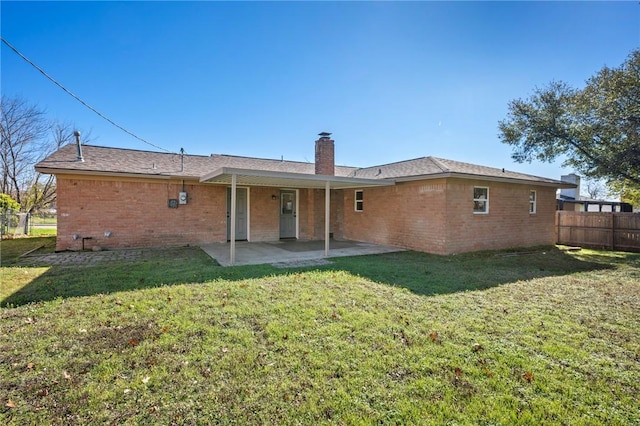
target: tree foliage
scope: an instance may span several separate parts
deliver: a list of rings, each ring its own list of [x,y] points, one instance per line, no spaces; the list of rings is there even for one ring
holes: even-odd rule
[[[530,98],[512,100],[508,106],[508,118],[499,122],[499,139],[513,147],[512,157],[519,162],[537,160],[550,162],[559,157],[565,158],[563,165],[571,167],[590,178],[621,182],[628,186],[640,188],[640,50],[634,50],[620,67],[614,68],[605,67],[587,81],[584,89],[573,88],[563,82],[552,82],[545,88],[535,89]]]
[[[4,212],[8,210],[19,210],[20,208],[20,204],[10,196],[9,195],[4,193],[0,193],[0,212]]]
[[[630,182],[622,180],[624,181],[612,181],[608,183],[609,190],[612,195],[619,196],[621,201],[631,204],[636,207],[640,206],[640,185],[634,185]]]

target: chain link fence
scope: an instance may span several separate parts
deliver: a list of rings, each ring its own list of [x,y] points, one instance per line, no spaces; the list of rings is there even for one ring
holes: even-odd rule
[[[6,239],[27,236],[45,236],[56,235],[57,227],[57,218],[55,213],[24,213],[12,210],[5,210],[0,215],[0,235],[1,239]]]

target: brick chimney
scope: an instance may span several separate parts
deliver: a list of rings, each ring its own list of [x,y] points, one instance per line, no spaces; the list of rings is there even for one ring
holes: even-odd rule
[[[320,138],[315,143],[315,174],[324,175],[335,175],[335,170],[334,141],[330,137],[331,133],[325,132],[319,133]]]

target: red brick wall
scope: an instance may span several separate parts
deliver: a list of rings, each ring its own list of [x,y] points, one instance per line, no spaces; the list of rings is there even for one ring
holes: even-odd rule
[[[395,186],[363,189],[363,212],[356,212],[354,205],[354,190],[344,190],[344,238],[349,239],[390,245],[429,252],[440,252],[444,249],[445,239],[445,190],[444,179],[426,182],[399,183]]]
[[[447,207],[448,228],[446,253],[454,253],[471,251],[555,244],[554,227],[556,200],[556,189],[547,187],[493,182],[450,179],[447,185],[448,190]],[[473,190],[474,186],[489,187],[489,214],[473,214]],[[529,214],[529,190],[535,190],[537,194],[537,206],[535,214]]]
[[[250,189],[251,195],[251,220],[250,224],[251,230],[250,241],[273,241],[279,239],[279,232],[280,220],[279,216],[280,198],[280,188],[263,188],[255,187]],[[298,194],[298,234],[300,240],[324,240],[325,194],[324,189],[299,189]],[[342,212],[343,198],[342,191],[331,191],[331,204],[330,231],[338,239],[342,234]],[[273,194],[277,195],[278,201],[270,199]]]
[[[279,239],[279,217],[280,191],[278,188],[262,187],[253,187],[249,189],[250,195],[250,241],[275,241]],[[277,199],[272,199],[272,195],[276,195]]]
[[[299,198],[298,220],[299,226],[299,239],[310,239],[313,232],[314,210],[313,201],[313,190],[307,189],[300,189],[298,194]]]
[[[298,200],[299,206],[297,214],[298,218],[299,233],[298,238],[301,240],[310,240],[315,238],[315,225],[317,220],[320,220],[316,216],[316,190],[310,189],[300,189],[298,195]]]
[[[400,183],[392,187],[364,188],[364,212],[354,212],[354,190],[344,190],[344,238],[397,246],[431,253],[446,254],[479,250],[554,244],[555,188],[539,187],[525,185],[455,179],[441,179],[424,181]],[[473,214],[473,186],[489,186],[489,215]],[[529,190],[537,190],[537,214],[529,215]]]
[[[324,240],[325,234],[325,189],[309,189],[307,198],[308,202],[305,206],[305,211],[301,213],[305,216],[307,227],[303,236],[301,233],[300,239]],[[331,190],[330,199],[330,232],[335,238],[339,239],[343,238],[343,210],[344,196],[342,190]]]
[[[324,189],[317,189],[313,190],[314,198],[313,204],[314,210],[313,219],[314,217],[313,226],[313,231],[309,239],[324,240],[325,212],[325,193]]]
[[[354,212],[354,190],[332,191],[331,231],[335,237],[397,246],[427,252],[445,254],[469,251],[550,244],[555,243],[555,188],[457,179],[440,179],[427,181],[399,183],[390,187],[364,188],[364,212]],[[81,249],[83,237],[92,237],[85,242],[85,247],[135,247],[195,244],[226,241],[226,187],[187,181],[185,188],[189,195],[189,203],[170,210],[167,205],[168,199],[177,197],[182,188],[181,181],[146,179],[114,179],[58,175],[58,227],[57,250]],[[249,235],[250,241],[273,241],[279,238],[279,189],[254,187],[249,190],[250,224]],[[300,239],[324,239],[324,190],[300,189],[298,214]],[[489,186],[489,215],[473,214],[473,186]],[[529,193],[532,189],[537,191],[537,213],[529,215]],[[112,236],[104,237],[108,230]],[[274,193],[278,200],[271,200]]]
[[[344,219],[344,194],[345,190],[332,190],[331,195],[331,208],[330,227],[330,231],[334,239],[339,240],[344,239],[344,225],[343,227]]]
[[[57,250],[82,248],[82,239],[73,240],[73,235],[93,238],[85,241],[85,249],[93,246],[110,247],[132,247],[194,244],[226,240],[226,188],[221,186],[205,185],[194,182],[186,182],[185,189],[189,196],[188,204],[168,209],[168,199],[177,197],[182,188],[181,181],[129,179],[116,181],[107,179],[75,177],[58,175],[57,180],[57,195],[58,225]],[[112,233],[110,237],[105,237],[106,230]]]

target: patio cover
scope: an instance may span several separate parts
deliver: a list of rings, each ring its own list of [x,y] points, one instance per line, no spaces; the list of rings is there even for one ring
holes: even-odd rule
[[[299,189],[300,188],[325,189],[325,231],[324,235],[325,247],[325,257],[329,255],[330,205],[330,190],[395,185],[395,181],[390,179],[369,179],[328,175],[316,175],[296,173],[223,167],[200,178],[200,182],[205,183],[231,185],[230,235],[235,236],[236,206],[236,191],[237,185],[248,186],[262,186]],[[230,264],[233,265],[235,261],[235,238],[230,238]]]

